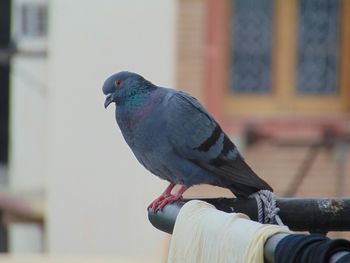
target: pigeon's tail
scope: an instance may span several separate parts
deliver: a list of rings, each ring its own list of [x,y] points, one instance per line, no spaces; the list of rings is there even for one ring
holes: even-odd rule
[[[227,188],[231,190],[237,197],[247,197],[256,192],[260,190],[268,190],[272,192],[273,190],[271,186],[257,175],[249,166],[239,154],[233,163],[232,161],[231,172],[233,177],[240,178],[239,183],[238,180],[227,186]]]

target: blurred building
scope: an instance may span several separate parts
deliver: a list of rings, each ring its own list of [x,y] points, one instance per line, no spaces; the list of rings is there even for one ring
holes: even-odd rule
[[[42,213],[44,224],[36,222],[29,223],[24,219],[9,220],[8,251],[12,253],[48,253],[52,255],[83,255],[89,257],[109,256],[117,259],[158,262],[164,258],[166,235],[155,230],[147,220],[147,206],[163,189],[166,184],[152,176],[139,165],[124,141],[115,123],[113,110],[106,111],[103,106],[102,83],[110,74],[123,70],[135,71],[165,86],[174,86],[175,44],[175,1],[107,1],[13,0],[11,4],[11,37],[14,50],[11,54],[10,130],[9,187],[13,208],[20,201],[16,208],[23,214]]]
[[[10,145],[9,186],[12,191],[21,195],[26,199],[32,198],[41,199],[44,203],[46,186],[45,162],[46,130],[48,82],[48,60],[47,56],[48,40],[48,2],[44,0],[20,0],[11,2],[11,51],[13,55],[11,59],[10,128]],[[25,221],[9,225],[9,250],[14,253],[44,252],[44,228],[37,224],[29,224]]]
[[[113,110],[104,111],[101,87],[104,79],[112,73],[123,70],[138,72],[158,85],[171,87],[190,92],[204,103],[239,147],[248,162],[257,173],[271,184],[278,195],[319,196],[341,196],[350,194],[350,156],[348,152],[350,125],[350,63],[348,59],[350,51],[350,0],[223,0],[123,1],[13,0],[1,2],[11,4],[11,38],[1,38],[0,48],[9,50],[11,59],[3,72],[6,84],[9,67],[11,71],[9,89],[1,89],[1,115],[1,160],[5,187],[27,202],[27,211],[34,211],[43,217],[45,224],[11,223],[8,237],[9,251],[15,253],[45,252],[51,255],[107,255],[124,259],[159,261],[164,259],[168,237],[154,229],[147,220],[146,206],[161,192],[166,184],[148,173],[139,165],[124,141],[115,123]],[[197,187],[189,195],[232,195],[216,188]],[[10,90],[10,106],[6,105],[8,94]],[[11,125],[8,139],[8,129],[3,124]]]
[[[287,0],[275,1],[271,0],[255,1],[251,0],[215,1],[179,1],[177,85],[179,89],[183,89],[195,94],[205,102],[209,109],[220,121],[225,130],[234,137],[241,138],[241,150],[246,145],[245,156],[253,168],[274,187],[276,192],[283,195],[322,196],[332,196],[350,194],[350,174],[348,146],[349,142],[350,122],[349,114],[350,106],[350,64],[348,59],[350,48],[350,1],[344,0]]]

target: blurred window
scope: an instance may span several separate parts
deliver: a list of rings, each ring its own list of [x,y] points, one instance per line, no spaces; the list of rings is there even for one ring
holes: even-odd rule
[[[272,89],[271,78],[271,63],[272,41],[272,32],[273,0],[235,0],[231,6],[232,10],[231,30],[230,35],[231,39],[231,66],[230,70],[231,82],[231,88],[235,93],[256,94],[263,94],[270,93]]]
[[[297,92],[300,94],[334,94],[337,92],[338,80],[338,67],[339,33],[339,22],[340,4],[339,0],[299,0],[298,50],[297,51],[298,60],[297,69]]]
[[[24,3],[20,5],[19,26],[20,24],[20,36],[25,37],[47,37],[47,5],[44,3]]]
[[[306,114],[322,116],[325,114],[346,113],[350,112],[350,31],[350,0],[259,0],[193,1],[181,0],[179,8],[179,57],[178,84],[179,88],[188,90],[188,86],[192,86],[194,91],[205,99],[208,107],[215,115],[228,117],[255,114],[265,116],[291,114]]]
[[[225,90],[226,96],[222,96],[223,110],[227,116],[244,113],[257,112],[264,114],[295,113],[309,113],[314,114],[340,112],[348,112],[350,108],[350,99],[348,95],[350,90],[350,60],[345,58],[350,56],[350,1],[332,0],[234,0],[226,3],[229,11],[225,11],[225,4],[221,5],[223,15],[229,16],[228,40],[230,48],[218,42],[217,50],[222,50],[222,57],[225,57],[225,49],[229,51],[230,57],[226,72],[217,77],[228,81]],[[220,66],[226,66],[224,60]],[[215,22],[215,13],[212,18]],[[223,35],[226,30],[221,30]],[[221,104],[218,99],[217,105]]]

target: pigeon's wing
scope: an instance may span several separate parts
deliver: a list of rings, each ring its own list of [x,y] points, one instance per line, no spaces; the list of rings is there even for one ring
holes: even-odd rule
[[[263,189],[272,190],[270,186],[264,181],[258,177],[246,163],[239,153],[236,147],[213,118],[197,100],[186,93],[180,92],[176,92],[170,98],[167,103],[165,112],[167,120],[167,129],[169,134],[169,138],[175,152],[183,158],[189,160],[218,177],[226,179],[240,185],[250,187],[258,190]]]

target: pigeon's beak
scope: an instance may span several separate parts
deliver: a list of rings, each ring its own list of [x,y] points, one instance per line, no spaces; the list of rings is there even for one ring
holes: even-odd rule
[[[104,103],[104,107],[107,108],[109,105],[110,104],[113,102],[113,96],[112,95],[114,94],[108,94]]]

